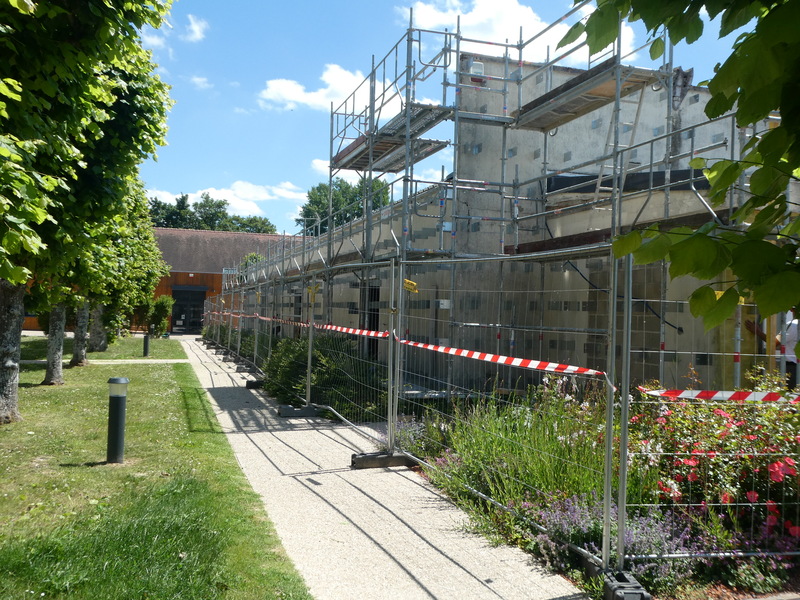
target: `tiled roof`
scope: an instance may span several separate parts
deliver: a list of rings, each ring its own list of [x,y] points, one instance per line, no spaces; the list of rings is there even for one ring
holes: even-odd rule
[[[266,255],[267,247],[281,240],[285,236],[278,234],[263,234],[217,231],[163,228],[154,228],[156,239],[167,264],[171,266],[172,272],[211,273],[222,273],[223,268],[237,267],[245,255],[254,252]]]

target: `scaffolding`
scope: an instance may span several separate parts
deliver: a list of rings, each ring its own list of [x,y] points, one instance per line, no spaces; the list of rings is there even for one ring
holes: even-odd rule
[[[602,374],[606,379],[606,444],[611,444],[614,423],[619,424],[621,463],[626,465],[628,402],[614,415],[615,393],[655,379],[667,387],[682,387],[687,373],[713,390],[732,390],[743,385],[743,369],[769,360],[770,351],[742,329],[745,319],[757,319],[754,306],[744,305],[711,336],[690,313],[686,299],[699,281],[669,281],[667,264],[635,265],[631,256],[619,260],[611,250],[611,239],[631,229],[663,224],[696,228],[710,221],[725,223],[746,197],[745,181],[722,208],[713,208],[703,195],[708,183],[691,159],[736,159],[742,145],[768,123],[741,129],[731,114],[708,121],[703,112],[707,91],[689,86],[685,70],[673,68],[671,46],[659,66],[649,69],[629,65],[648,45],[623,53],[621,38],[604,55],[588,58],[584,69],[573,65],[586,44],[578,43],[540,61],[527,61],[528,51],[553,35],[555,26],[579,20],[584,3],[532,37],[502,43],[470,39],[460,32],[421,30],[412,25],[383,58],[373,61],[369,75],[330,115],[329,212],[305,223],[300,234],[267,247],[264,260],[225,278],[223,296],[206,310],[215,317],[214,340],[227,335],[226,346],[256,362],[271,354],[276,339],[337,333],[353,337],[353,353],[337,350],[351,369],[349,385],[385,386],[358,415],[349,408],[332,408],[340,418],[359,426],[371,437],[380,437],[369,424],[384,414],[390,449],[395,447],[399,413],[451,408],[486,391],[505,398],[544,381],[541,372],[518,370],[523,358]],[[344,170],[358,173],[363,191],[359,207],[347,207],[347,222],[333,210],[334,181]],[[613,447],[607,446],[602,474],[607,527],[611,500]],[[389,205],[375,206],[373,181],[379,179],[388,189]],[[471,353],[499,358],[486,364],[467,364],[460,358]],[[424,161],[449,152],[450,165],[432,170]],[[611,542],[607,531],[597,565],[609,566]],[[255,344],[249,354],[242,352],[242,331],[255,332]],[[620,471],[618,506],[626,504],[625,468]],[[310,375],[302,402],[313,404]],[[622,523],[617,547],[624,548]]]

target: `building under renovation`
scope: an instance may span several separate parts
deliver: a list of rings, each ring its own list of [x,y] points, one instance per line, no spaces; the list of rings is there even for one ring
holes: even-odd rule
[[[579,65],[580,51],[547,49],[548,61],[529,61],[526,56],[553,36],[553,26],[511,44],[467,39],[458,31],[427,32],[413,28],[374,65],[368,77],[331,115],[330,179],[355,171],[365,183],[378,178],[389,188],[391,204],[375,208],[367,184],[358,218],[335,227],[321,226],[341,222],[333,213],[308,221],[300,234],[270,244],[264,261],[227,278],[223,295],[230,325],[260,337],[253,354],[264,357],[276,337],[303,334],[297,323],[324,323],[346,328],[387,331],[420,343],[575,365],[614,374],[625,364],[633,381],[659,380],[669,387],[685,387],[687,375],[719,390],[742,385],[743,370],[764,357],[756,339],[743,328],[744,319],[757,319],[752,307],[743,305],[735,318],[709,334],[689,312],[687,298],[700,282],[686,278],[670,281],[665,264],[631,265],[614,257],[610,243],[615,235],[654,224],[696,227],[713,220],[723,223],[747,195],[746,181],[730,194],[727,205],[713,208],[706,198],[707,181],[690,161],[738,158],[741,145],[771,125],[766,121],[741,130],[731,115],[709,121],[704,112],[708,90],[692,85],[691,64],[678,67],[668,61],[646,68],[630,66],[648,53],[646,46],[624,54],[620,45]],[[456,368],[447,356],[429,356],[416,360],[404,357],[403,383],[426,391],[454,385],[472,390],[490,380],[505,387],[536,376],[505,373],[493,365]],[[380,363],[388,360],[387,344],[371,338],[362,342],[362,351]],[[576,8],[566,18],[580,18]]]

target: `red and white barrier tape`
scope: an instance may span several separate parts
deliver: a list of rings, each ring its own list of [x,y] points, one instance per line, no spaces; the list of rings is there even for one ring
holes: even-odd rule
[[[569,374],[606,376],[604,372],[596,370],[564,364],[510,357],[499,355],[422,343],[405,340],[398,340],[403,344],[450,355],[480,360],[493,363],[530,369]]]
[[[366,337],[377,338],[388,338],[390,334],[388,331],[375,331],[342,327],[331,325],[315,325],[316,328],[321,329],[334,331]]]
[[[399,339],[402,344],[431,351],[503,365],[557,373],[607,377],[605,372],[571,365],[531,359],[525,359],[429,344]],[[378,331],[350,328],[332,325],[320,325],[314,324],[315,328],[340,332],[353,335],[375,338],[388,338],[391,334],[387,331]],[[307,323],[254,315],[238,315],[246,317],[256,317],[262,320],[303,327],[309,327]],[[229,313],[213,313],[209,314],[231,314]]]
[[[692,399],[718,401],[755,402],[753,401],[771,402],[788,399],[783,394],[775,392],[728,391],[698,390],[681,390],[671,389],[649,390],[639,386],[638,388],[642,393],[652,396],[677,399]],[[792,404],[800,403],[800,395],[789,399]]]

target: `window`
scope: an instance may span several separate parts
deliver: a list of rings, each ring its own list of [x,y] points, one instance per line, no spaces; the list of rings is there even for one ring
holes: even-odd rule
[[[716,143],[715,144],[724,142],[725,140],[725,134],[723,133],[719,133],[712,136],[712,143]]]
[[[541,157],[541,149],[538,148],[534,150],[533,157],[535,159],[537,159]]]
[[[659,95],[659,101],[664,101],[666,100],[668,95],[667,92],[668,91],[662,91]]]
[[[659,136],[664,135],[665,131],[665,127],[663,125],[661,126],[655,127],[653,130],[653,135],[655,136]]]
[[[698,94],[694,94],[689,97],[689,103],[690,105],[699,102],[700,98],[700,95]]]
[[[515,147],[511,148],[509,148],[507,154],[508,158],[512,158],[516,156],[517,154],[517,148]]]
[[[535,80],[537,84],[540,83],[542,83],[544,79],[544,75],[543,73],[539,73],[538,75],[537,73]]]
[[[471,150],[471,154],[476,155],[482,152],[482,145],[483,144],[480,143],[472,145]]]
[[[681,139],[687,140],[690,139],[694,138],[694,131],[695,130],[692,129],[684,131],[681,134]]]
[[[623,123],[622,126],[622,133],[626,133],[630,132],[633,128],[633,125],[630,123]]]
[[[598,129],[600,128],[602,124],[602,120],[601,118],[597,118],[592,121],[591,126],[592,129]]]
[[[568,151],[564,153],[563,158],[564,162],[569,161],[572,159],[572,152],[570,151]]]

